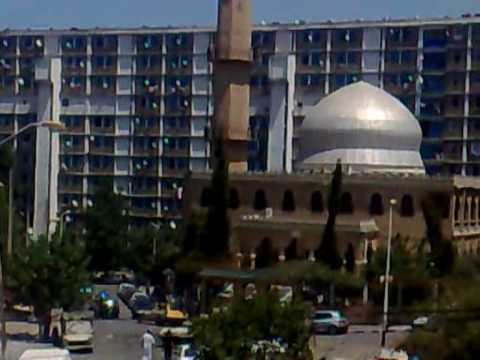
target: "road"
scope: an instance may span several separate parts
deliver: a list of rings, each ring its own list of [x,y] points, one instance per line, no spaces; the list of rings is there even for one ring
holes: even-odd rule
[[[120,301],[120,320],[95,320],[94,325],[95,338],[94,345],[94,352],[87,354],[72,353],[72,358],[78,360],[132,360],[141,359],[142,351],[140,344],[141,335],[148,327],[155,331],[159,328],[139,323],[131,319],[130,310]],[[311,340],[315,353],[315,360],[319,360],[323,357],[327,360],[370,360],[378,353],[380,338],[380,326],[352,326],[348,334],[335,336],[317,336]],[[395,346],[408,335],[407,329],[397,328],[387,336],[387,346]],[[16,354],[21,354],[20,349],[42,346],[37,344],[10,343],[9,348]],[[116,293],[116,286],[100,286],[97,290],[106,290],[112,295]],[[160,349],[156,349],[157,353],[155,359],[162,359]],[[7,360],[18,360],[18,355],[11,355]]]

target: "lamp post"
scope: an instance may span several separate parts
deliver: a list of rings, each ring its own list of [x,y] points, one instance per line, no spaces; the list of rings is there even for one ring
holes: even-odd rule
[[[1,359],[6,359],[6,347],[7,343],[6,332],[6,323],[4,313],[5,294],[4,289],[4,281],[3,262],[0,257],[0,310],[1,332]],[[10,256],[13,249],[13,185],[14,183],[13,178],[14,174],[12,166],[9,171],[9,189],[8,212],[7,248],[6,255]],[[21,134],[33,128],[44,127],[48,128],[52,131],[61,131],[65,129],[64,125],[56,121],[42,121],[29,124],[4,139],[0,141],[0,147],[8,143],[13,140]]]
[[[391,256],[391,242],[392,238],[393,216],[393,207],[397,204],[396,199],[389,199],[389,223],[387,245],[387,251],[386,266],[384,280],[384,298],[383,317],[383,321],[381,341],[381,346],[384,347],[386,340],[386,333],[388,329],[388,321],[389,299],[389,284],[390,278]]]

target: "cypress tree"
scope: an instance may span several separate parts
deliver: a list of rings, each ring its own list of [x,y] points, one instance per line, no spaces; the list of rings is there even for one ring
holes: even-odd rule
[[[340,160],[338,160],[333,174],[328,202],[328,218],[325,226],[321,243],[316,252],[316,258],[327,265],[334,270],[338,270],[342,265],[342,260],[337,247],[337,242],[335,230],[336,218],[338,213],[342,188],[342,169]]]
[[[351,242],[349,244],[345,253],[345,265],[347,272],[352,273],[355,271],[355,255],[354,248]]]
[[[215,155],[214,168],[211,181],[211,201],[209,205],[206,222],[204,235],[201,247],[204,254],[210,257],[221,257],[228,252],[230,233],[230,221],[228,213],[228,198],[229,188],[228,165],[225,156],[223,142],[220,138],[215,141]]]

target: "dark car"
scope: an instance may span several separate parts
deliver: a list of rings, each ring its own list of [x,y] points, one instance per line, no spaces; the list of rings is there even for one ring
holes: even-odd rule
[[[119,304],[117,299],[111,297],[109,293],[105,291],[101,291],[101,292],[97,294],[94,300],[94,308],[95,316],[99,318],[106,319],[117,319],[119,316]]]
[[[131,311],[134,319],[138,318],[141,312],[153,310],[155,307],[155,303],[151,297],[144,293],[139,292],[135,292],[132,296],[129,303],[129,308]]]
[[[134,293],[138,291],[135,285],[130,283],[121,283],[118,288],[117,293],[118,297],[128,306],[129,303]]]

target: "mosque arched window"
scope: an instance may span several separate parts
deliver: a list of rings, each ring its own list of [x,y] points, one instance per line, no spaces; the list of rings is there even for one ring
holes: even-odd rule
[[[339,213],[344,214],[352,214],[354,211],[353,201],[351,193],[347,192],[342,194],[340,200]]]
[[[253,208],[255,209],[253,210],[264,210],[266,209],[268,205],[266,195],[264,190],[260,189],[255,192]]]
[[[286,190],[288,191],[285,191],[282,202],[282,210],[287,212],[291,212],[295,211],[296,206],[293,192],[290,190]]]
[[[240,200],[238,190],[235,188],[231,188],[229,192],[229,208],[235,210],[239,208],[240,204]]]
[[[319,213],[323,212],[324,208],[322,195],[320,191],[315,191],[311,196],[311,202],[310,204],[312,213]]]
[[[407,194],[402,197],[400,210],[401,216],[406,217],[410,217],[414,216],[415,212],[413,198],[411,195]]]
[[[384,207],[383,200],[382,196],[378,193],[376,193],[371,196],[369,210],[370,215],[375,215],[379,216],[384,214]]]

